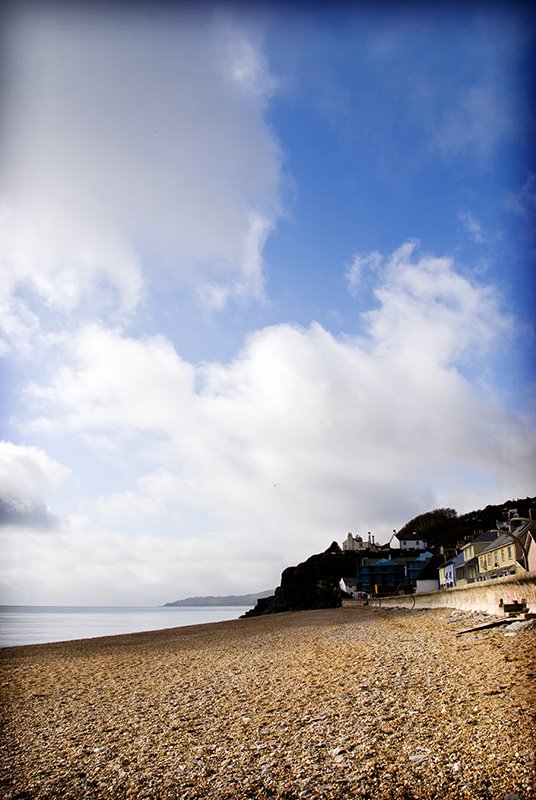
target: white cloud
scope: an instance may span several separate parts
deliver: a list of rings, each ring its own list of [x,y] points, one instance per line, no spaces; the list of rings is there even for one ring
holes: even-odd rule
[[[48,435],[95,444],[93,467],[105,473],[108,490],[82,496],[78,504],[84,523],[68,522],[67,557],[75,564],[90,544],[80,544],[81,529],[97,541],[103,564],[94,567],[95,557],[89,555],[83,581],[109,603],[120,589],[131,597],[132,580],[140,597],[158,602],[181,595],[256,590],[277,582],[282,568],[326,547],[334,538],[341,540],[348,529],[372,530],[380,541],[418,512],[448,505],[464,511],[503,499],[530,494],[535,462],[535,436],[529,421],[504,407],[489,388],[477,390],[480,358],[509,337],[511,330],[492,291],[462,276],[451,259],[422,255],[411,241],[381,260],[376,295],[379,307],[365,315],[363,336],[336,338],[316,322],[307,328],[282,324],[254,332],[234,361],[194,366],[185,362],[163,336],[138,341],[97,325],[86,327],[65,347],[65,365],[33,393],[47,423]],[[111,590],[114,558],[122,563]],[[65,578],[57,577],[68,596]]]
[[[502,313],[496,294],[492,288],[475,283],[457,271],[453,259],[424,256],[413,259],[417,246],[416,242],[407,242],[392,254],[388,262],[382,283],[376,291],[376,296],[381,304],[378,309],[367,314],[369,329],[379,349],[393,353],[399,362],[420,363],[421,367],[430,366],[454,367],[474,361],[488,352],[492,342],[512,333],[513,321]]]
[[[177,426],[177,409],[187,410],[191,401],[195,376],[193,367],[180,359],[170,342],[161,336],[140,340],[124,337],[119,330],[106,329],[95,324],[86,327],[65,341],[65,354],[69,363],[57,371],[52,384],[48,387],[31,386],[28,393],[36,400],[55,402],[59,400],[63,415],[46,421],[47,430],[55,420],[56,427],[81,432],[104,432],[117,428],[150,431],[171,431]],[[182,424],[188,425],[186,418]],[[40,428],[42,420],[37,421]]]
[[[358,254],[354,255],[353,259],[345,274],[347,282],[348,290],[352,296],[357,295],[359,289],[363,278],[363,274],[365,270],[370,270],[374,271],[378,270],[382,263],[383,257],[379,252],[375,251],[366,255]]]
[[[48,6],[36,13],[24,5],[10,17],[3,63],[11,82],[2,99],[3,135],[0,206],[2,289],[0,301],[6,305],[14,293],[26,298],[30,290],[50,310],[64,314],[83,306],[95,313],[131,313],[147,290],[147,270],[155,280],[156,264],[172,273],[180,286],[217,286],[221,298],[263,296],[262,254],[263,241],[279,212],[280,152],[263,116],[273,85],[260,51],[234,19],[232,25],[206,10],[145,17],[143,10],[100,15],[77,6],[70,10]]]
[[[55,605],[68,604],[74,597],[75,603],[92,605],[96,602],[113,605],[153,605],[214,590],[226,594],[235,592],[237,585],[254,592],[271,586],[263,583],[271,573],[275,586],[279,576],[279,562],[269,564],[273,554],[267,553],[261,542],[255,549],[230,536],[220,540],[197,537],[183,540],[153,536],[127,536],[104,526],[97,527],[81,514],[66,520],[43,536],[33,528],[0,527],[0,543],[3,555],[0,576],[3,602]]]
[[[475,217],[473,213],[469,211],[465,211],[460,213],[458,217],[464,228],[470,235],[476,244],[481,244],[486,242],[487,238],[480,222]]]
[[[69,470],[51,458],[41,449],[0,440],[0,524],[11,522],[21,523],[26,522],[37,525],[48,524],[50,520],[44,501],[46,495],[60,488],[69,475]]]

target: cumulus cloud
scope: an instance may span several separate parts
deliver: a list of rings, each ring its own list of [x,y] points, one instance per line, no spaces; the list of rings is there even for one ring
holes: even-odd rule
[[[0,441],[0,526],[9,525],[25,525],[39,527],[47,527],[54,523],[54,518],[47,509],[44,498],[47,493],[57,490],[65,481],[69,474],[69,470],[51,458],[41,449]]]
[[[76,5],[70,10],[49,5],[38,11],[22,3],[20,9],[6,18],[4,69],[11,79],[2,99],[2,135],[0,208],[2,287],[0,302],[14,316],[18,308],[8,303],[14,295],[27,300],[29,291],[50,310],[63,314],[88,305],[93,312],[131,313],[147,291],[149,271],[154,282],[157,265],[170,271],[182,286],[194,287],[204,298],[220,306],[230,297],[261,297],[263,293],[262,246],[279,212],[280,152],[263,116],[274,85],[261,53],[242,25],[206,10],[149,15],[142,9],[102,14]]]
[[[369,331],[379,349],[395,354],[399,362],[413,362],[421,367],[459,367],[488,352],[493,341],[497,342],[500,336],[512,333],[513,321],[501,311],[497,295],[492,287],[476,283],[458,271],[452,258],[417,255],[417,242],[406,242],[391,255],[387,262],[382,282],[375,293],[380,303],[379,308],[366,314]]]
[[[380,541],[418,512],[450,505],[462,512],[505,497],[529,495],[535,462],[535,437],[529,422],[508,408],[480,381],[479,360],[511,335],[511,327],[493,291],[462,274],[453,260],[421,253],[416,242],[407,242],[389,256],[378,258],[376,307],[364,315],[362,335],[336,337],[316,322],[305,328],[284,323],[254,332],[245,342],[242,351],[229,363],[188,364],[164,336],[136,340],[115,329],[92,324],[65,343],[64,364],[47,383],[33,388],[34,401],[41,404],[42,417],[33,423],[55,437],[85,442],[97,468],[107,475],[108,490],[80,497],[81,528],[98,539],[103,562],[119,558],[121,580],[140,575],[139,592],[157,602],[177,595],[254,590],[275,584],[283,567],[323,548],[350,529],[372,530]],[[94,573],[101,597],[113,600],[106,587],[111,568],[99,567]],[[78,523],[70,521],[69,528],[79,542]],[[125,475],[136,476],[125,487]]]
[[[60,403],[62,415],[34,422],[38,428],[44,424],[49,431],[51,425],[76,432],[87,431],[104,432],[111,429],[139,429],[147,431],[171,431],[177,426],[177,408],[185,411],[193,396],[194,368],[179,357],[170,342],[161,336],[138,340],[124,336],[119,329],[110,329],[94,324],[83,328],[74,336],[65,341],[65,353],[69,365],[60,367],[49,386],[31,386],[28,391],[34,399],[47,403]]]

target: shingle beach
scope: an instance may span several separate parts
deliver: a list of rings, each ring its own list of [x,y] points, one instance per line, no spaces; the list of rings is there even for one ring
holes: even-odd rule
[[[479,623],[476,616],[448,611],[406,611],[348,607],[339,609],[291,613],[154,632],[0,651],[2,696],[2,747],[0,796],[7,800],[124,798],[166,800],[185,798],[338,798],[346,800],[433,800],[534,800],[536,793],[534,741],[536,732],[536,630],[534,624],[509,631],[497,627],[457,636],[458,632]]]

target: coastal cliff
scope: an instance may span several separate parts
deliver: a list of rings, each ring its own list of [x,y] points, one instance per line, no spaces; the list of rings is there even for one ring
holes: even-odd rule
[[[281,582],[272,596],[259,599],[254,608],[244,614],[243,617],[250,617],[287,611],[303,610],[340,607],[342,603],[342,594],[339,584],[340,577],[355,573],[356,554],[352,552],[343,552],[337,543],[333,542],[327,550],[322,553],[313,555],[300,564],[286,568],[281,575]]]

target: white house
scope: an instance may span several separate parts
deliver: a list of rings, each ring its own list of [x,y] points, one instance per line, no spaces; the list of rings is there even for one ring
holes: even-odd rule
[[[416,550],[423,551],[427,549],[427,543],[419,534],[415,533],[408,534],[408,533],[393,534],[395,535],[391,538],[398,541],[401,550]]]

